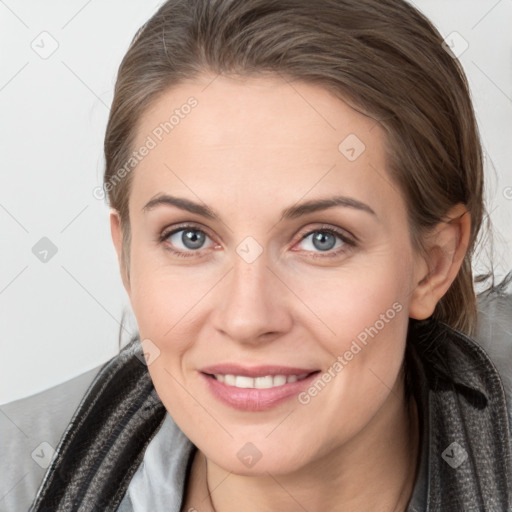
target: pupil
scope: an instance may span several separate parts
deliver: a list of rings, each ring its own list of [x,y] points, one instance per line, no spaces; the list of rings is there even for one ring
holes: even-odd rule
[[[182,237],[182,241],[185,246],[190,249],[195,249],[199,248],[203,245],[205,237],[204,233],[196,231],[188,230],[190,231],[184,231]]]
[[[324,251],[332,249],[335,245],[335,236],[329,233],[317,232],[313,237],[313,244],[315,248]]]

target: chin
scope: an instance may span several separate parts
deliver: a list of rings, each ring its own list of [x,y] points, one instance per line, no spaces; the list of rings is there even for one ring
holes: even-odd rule
[[[242,476],[252,476],[283,475],[292,473],[312,462],[316,458],[315,453],[320,452],[305,442],[297,440],[293,442],[291,436],[280,436],[273,440],[267,439],[262,436],[237,436],[237,438],[229,441],[220,449],[217,443],[210,446],[204,446],[204,442],[196,445],[209,460],[226,471]],[[304,451],[304,446],[308,446],[308,452]],[[287,443],[283,442],[284,438],[288,439]],[[253,438],[253,442],[248,440]]]

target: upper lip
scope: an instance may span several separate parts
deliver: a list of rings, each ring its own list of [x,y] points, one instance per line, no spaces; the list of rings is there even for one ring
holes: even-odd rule
[[[223,363],[205,367],[199,370],[203,373],[213,375],[235,375],[251,377],[257,377],[281,375],[285,376],[296,375],[296,376],[305,375],[318,371],[318,369],[313,369],[273,365],[243,366],[238,364],[228,363]]]

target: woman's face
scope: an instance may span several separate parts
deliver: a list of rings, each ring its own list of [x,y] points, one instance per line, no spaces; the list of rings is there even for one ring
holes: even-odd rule
[[[418,277],[416,258],[411,245],[404,199],[386,171],[386,140],[381,126],[317,86],[274,78],[203,77],[198,81],[184,83],[163,95],[142,118],[135,145],[137,161],[129,203],[131,238],[128,290],[157,393],[180,428],[207,457],[225,469],[240,474],[287,473],[356,446],[359,438],[376,438],[402,403],[400,370],[403,359],[411,292]]]

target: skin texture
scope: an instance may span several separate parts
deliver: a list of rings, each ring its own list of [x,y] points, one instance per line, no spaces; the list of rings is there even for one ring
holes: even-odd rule
[[[383,511],[404,510],[413,488],[418,451],[418,429],[415,403],[404,402],[402,372],[408,318],[427,318],[454,279],[466,248],[470,221],[461,204],[448,213],[455,221],[441,224],[428,236],[428,253],[419,256],[412,248],[404,198],[386,172],[386,137],[382,127],[318,86],[271,77],[247,78],[203,75],[199,80],[182,83],[159,98],[140,121],[135,147],[140,147],[162,122],[193,95],[198,104],[139,162],[134,172],[129,203],[131,234],[129,269],[124,266],[121,254],[122,234],[117,212],[111,211],[111,228],[124,282],[138,323],[140,335],[155,356],[148,367],[158,395],[183,432],[198,448],[183,510],[251,511],[334,510]],[[396,313],[317,395],[304,405],[295,396],[266,411],[239,411],[221,402],[210,393],[199,370],[208,365],[230,362],[246,365],[282,365],[327,371],[365,329],[374,325],[393,306]],[[284,220],[281,212],[300,203],[343,195],[366,204],[374,213],[340,205]],[[212,219],[165,204],[144,211],[145,204],[162,193],[189,200],[212,209],[220,219]],[[207,234],[204,246],[195,252],[181,243],[181,232],[161,241],[161,234],[188,223]],[[320,251],[309,234],[327,229],[338,229],[352,244],[336,237],[335,249]],[[366,147],[352,162],[338,146],[353,133]],[[248,468],[236,454],[249,442],[262,454],[257,463]],[[262,253],[249,263],[236,250],[241,247],[253,255]],[[182,258],[169,250],[170,246],[186,255]]]

